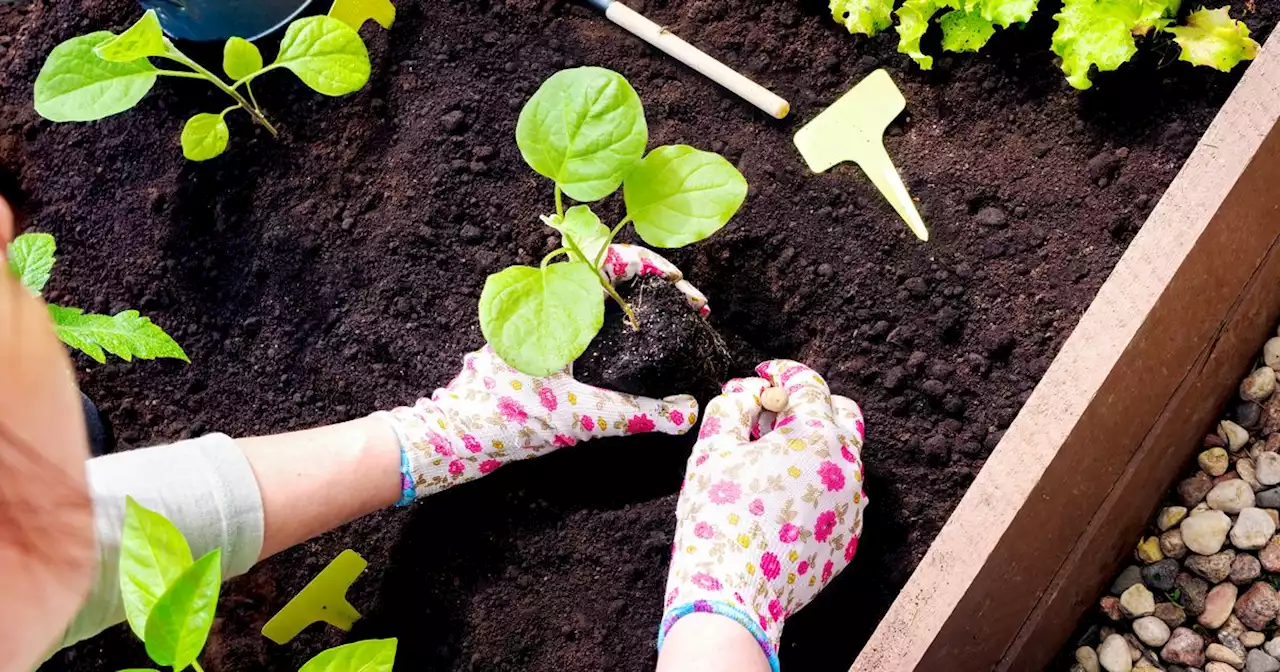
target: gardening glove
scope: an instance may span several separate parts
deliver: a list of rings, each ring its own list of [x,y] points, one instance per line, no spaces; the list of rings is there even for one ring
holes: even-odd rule
[[[632,280],[640,276],[660,276],[671,282],[685,297],[690,306],[705,318],[710,312],[706,296],[683,278],[683,274],[670,262],[655,252],[641,246],[625,244],[611,244],[607,251],[602,270],[607,280],[615,286]]]
[[[757,638],[774,671],[778,670],[778,646],[785,619],[811,601],[854,557],[862,527],[862,512],[866,505],[860,454],[865,428],[859,406],[848,398],[832,395],[823,379],[805,364],[775,359],[757,366],[758,378],[735,379],[724,386],[724,393],[708,404],[699,439],[692,452],[677,509],[677,526],[657,647],[677,620],[692,612],[715,612],[739,622]],[[761,393],[770,386],[782,387],[790,395],[785,408],[775,416],[762,410]]]
[[[402,496],[400,506],[455,485],[479,478],[507,463],[548,453],[558,448],[596,438],[658,432],[675,435],[685,434],[696,423],[698,406],[692,395],[671,396],[660,400],[629,395],[589,386],[572,379],[568,369],[540,378],[529,376],[504,363],[488,345],[464,357],[463,371],[449,384],[411,406],[375,414],[389,421],[401,443]]]

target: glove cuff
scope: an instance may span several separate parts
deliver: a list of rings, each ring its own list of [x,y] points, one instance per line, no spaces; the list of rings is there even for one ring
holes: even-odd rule
[[[679,619],[691,613],[714,613],[728,618],[738,623],[750,632],[760,646],[770,665],[772,672],[779,672],[780,668],[777,651],[778,647],[777,635],[771,635],[762,624],[763,617],[754,617],[741,607],[724,601],[716,600],[697,600],[670,606],[664,614],[657,641],[657,650],[661,650],[667,634]]]

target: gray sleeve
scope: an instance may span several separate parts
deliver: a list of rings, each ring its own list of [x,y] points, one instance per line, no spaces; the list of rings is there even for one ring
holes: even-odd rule
[[[257,560],[261,552],[264,526],[262,502],[258,484],[246,457],[232,439],[220,433],[174,444],[121,452],[88,461],[86,469],[93,504],[98,563],[97,574],[89,598],[71,623],[57,648],[66,647],[125,620],[119,589],[118,563],[126,494],[131,496],[144,506],[165,515],[184,533],[196,558],[215,548],[222,548],[223,578],[244,574]]]

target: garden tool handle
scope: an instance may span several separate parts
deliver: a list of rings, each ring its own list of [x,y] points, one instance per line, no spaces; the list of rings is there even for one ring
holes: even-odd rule
[[[748,102],[775,118],[780,119],[786,117],[790,109],[789,102],[685,41],[617,0],[587,0],[587,4],[603,12],[609,20],[726,88]]]

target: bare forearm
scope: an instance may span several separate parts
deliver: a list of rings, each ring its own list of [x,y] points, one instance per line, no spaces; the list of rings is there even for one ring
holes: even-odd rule
[[[376,417],[368,417],[339,424],[283,434],[236,440],[251,465],[261,493],[265,528],[260,558],[265,558],[368,513],[393,505],[400,498],[400,444],[388,423]]]
[[[658,660],[657,672],[770,672],[769,662],[751,633],[731,619],[712,613],[694,613],[683,617],[673,625],[666,635]]]

